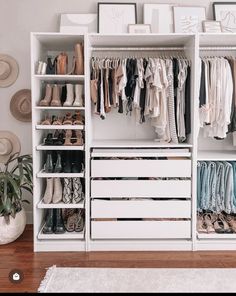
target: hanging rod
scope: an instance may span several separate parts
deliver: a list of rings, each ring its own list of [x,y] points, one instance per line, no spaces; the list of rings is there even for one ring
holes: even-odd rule
[[[205,51],[212,51],[216,50],[215,51],[221,50],[225,51],[223,50],[236,50],[236,47],[200,47],[200,50]]]
[[[94,51],[177,51],[184,50],[184,47],[142,47],[144,48],[140,47],[100,47],[102,48],[96,47],[91,47],[90,49]]]

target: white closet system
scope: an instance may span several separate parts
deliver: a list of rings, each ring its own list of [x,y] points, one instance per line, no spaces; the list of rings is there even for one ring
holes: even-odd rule
[[[236,160],[236,154],[230,136],[224,141],[217,141],[203,138],[201,132],[198,136],[198,78],[199,74],[198,61],[199,55],[232,55],[236,47],[236,34],[203,34],[195,35],[187,34],[111,35],[91,34],[80,36],[72,34],[50,33],[32,33],[31,39],[32,101],[33,116],[32,120],[33,130],[34,186],[34,251],[71,251],[158,250],[205,250],[236,249],[236,234],[214,235],[210,234],[198,235],[196,227],[196,216],[197,160]],[[121,115],[116,112],[111,112],[104,121],[94,114],[90,94],[90,60],[94,53],[105,52],[112,57],[113,52],[150,51],[168,51],[182,51],[191,62],[191,109],[192,131],[186,143],[176,144],[167,143],[163,144],[154,141],[155,133],[148,122],[141,125],[136,123],[134,116]],[[37,107],[42,94],[42,81],[56,82],[61,81],[85,82],[85,105],[83,109],[85,113],[85,172],[86,196],[84,204],[74,205],[74,207],[85,207],[86,215],[86,222],[84,234],[43,235],[41,231],[43,224],[43,209],[53,207],[73,207],[68,205],[46,205],[41,202],[44,187],[43,178],[48,177],[42,171],[42,150],[50,149],[42,146],[42,131],[39,124],[43,111],[52,107]],[[49,53],[73,50],[73,45],[84,40],[85,56],[85,76],[35,75],[35,65],[38,60],[46,58]],[[168,159],[151,159],[157,157],[168,157]],[[59,148],[55,146],[51,150]],[[61,173],[59,177],[65,176]]]

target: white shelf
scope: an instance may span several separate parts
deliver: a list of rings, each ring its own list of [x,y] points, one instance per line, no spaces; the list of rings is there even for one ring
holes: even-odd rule
[[[199,33],[200,49],[201,51],[201,47],[215,47],[236,46],[236,34],[234,33],[201,33],[200,35]]]
[[[134,150],[130,149],[114,149],[110,150],[104,149],[93,149],[92,153],[92,157],[130,157],[128,158],[135,157],[186,157],[191,157],[191,152],[189,152],[189,149],[172,149],[172,151],[169,151],[171,150],[167,148],[165,149],[157,149],[159,150],[153,149],[147,149],[149,150],[143,149]]]
[[[42,125],[38,124],[40,125],[36,125],[36,129],[39,130],[70,130],[68,129],[73,130],[82,130],[84,129],[84,125]]]
[[[61,151],[76,150],[76,151],[78,150],[83,151],[84,149],[84,145],[82,146],[66,146],[62,145],[54,146],[48,146],[41,144],[42,145],[38,145],[36,149],[39,151],[54,151],[52,150],[57,151]]]
[[[226,151],[228,150],[220,151],[209,151],[205,150],[207,151],[198,151],[198,155],[197,157],[199,161],[236,161],[236,150],[234,151]]]
[[[73,209],[71,208],[75,209],[80,208],[84,208],[84,201],[81,202],[77,204],[67,204],[63,203],[51,204],[45,204],[42,199],[39,203],[38,202],[37,208],[42,209],[47,209],[62,208]]]
[[[153,140],[94,140],[91,145],[91,147],[96,148],[164,148],[162,147],[171,148],[190,148],[193,146],[190,144],[184,144],[160,143]]]
[[[79,82],[84,81],[84,75],[34,75],[34,78],[43,81],[77,81]]]
[[[81,111],[85,110],[85,107],[72,107],[74,106],[69,107],[65,107],[63,106],[59,107],[47,106],[49,107],[40,106],[36,106],[35,109],[38,110],[63,110],[61,111],[66,110],[81,110]]]
[[[98,34],[94,33],[89,35],[89,40],[92,47],[138,47],[163,46],[170,47],[174,46],[178,47],[187,45],[190,38],[194,38],[194,35],[190,34],[175,34],[177,33],[169,34],[111,34]]]
[[[63,234],[44,234],[42,231],[43,228],[42,228],[38,235],[38,239],[41,240],[71,240],[69,239],[76,240],[83,240],[84,238],[84,230],[81,232],[66,232]]]
[[[214,240],[219,239],[223,240],[227,239],[231,239],[232,241],[232,239],[236,240],[236,233],[228,234],[221,234],[215,233],[209,234],[201,233],[197,233],[198,240],[199,239],[204,239],[208,240],[213,239],[211,240],[216,239]]]
[[[37,178],[67,178],[65,177],[72,178],[77,177],[84,178],[84,172],[80,173],[45,173],[44,170],[42,170],[38,173],[37,174]]]

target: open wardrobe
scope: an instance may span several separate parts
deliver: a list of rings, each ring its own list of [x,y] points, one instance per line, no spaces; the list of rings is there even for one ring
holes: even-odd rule
[[[52,33],[32,33],[31,39],[32,73],[34,171],[35,187],[34,218],[34,251],[59,250],[113,251],[126,250],[216,250],[236,248],[236,161],[236,126],[235,122],[236,104],[236,62],[234,54],[236,43],[235,36],[228,34],[217,40],[213,34],[119,35],[87,34],[83,35]],[[59,68],[64,74],[58,75],[51,73],[44,75],[39,73],[36,64],[47,57],[60,57],[61,52],[66,52],[67,69],[63,69],[63,63]],[[83,58],[83,64],[76,65],[76,57],[79,53]],[[47,225],[51,218],[55,220],[54,230]],[[52,194],[60,192],[59,200]],[[73,218],[76,226],[71,228]],[[66,231],[61,226],[64,220]]]

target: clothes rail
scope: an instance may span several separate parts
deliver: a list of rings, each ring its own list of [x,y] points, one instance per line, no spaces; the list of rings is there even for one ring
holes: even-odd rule
[[[101,47],[103,48],[95,47],[91,47],[90,49],[94,51],[178,51],[186,49],[183,47],[114,47]]]
[[[236,47],[200,47],[200,50],[203,51],[213,51],[224,50],[222,51],[229,50],[234,50],[232,51],[236,50]]]

